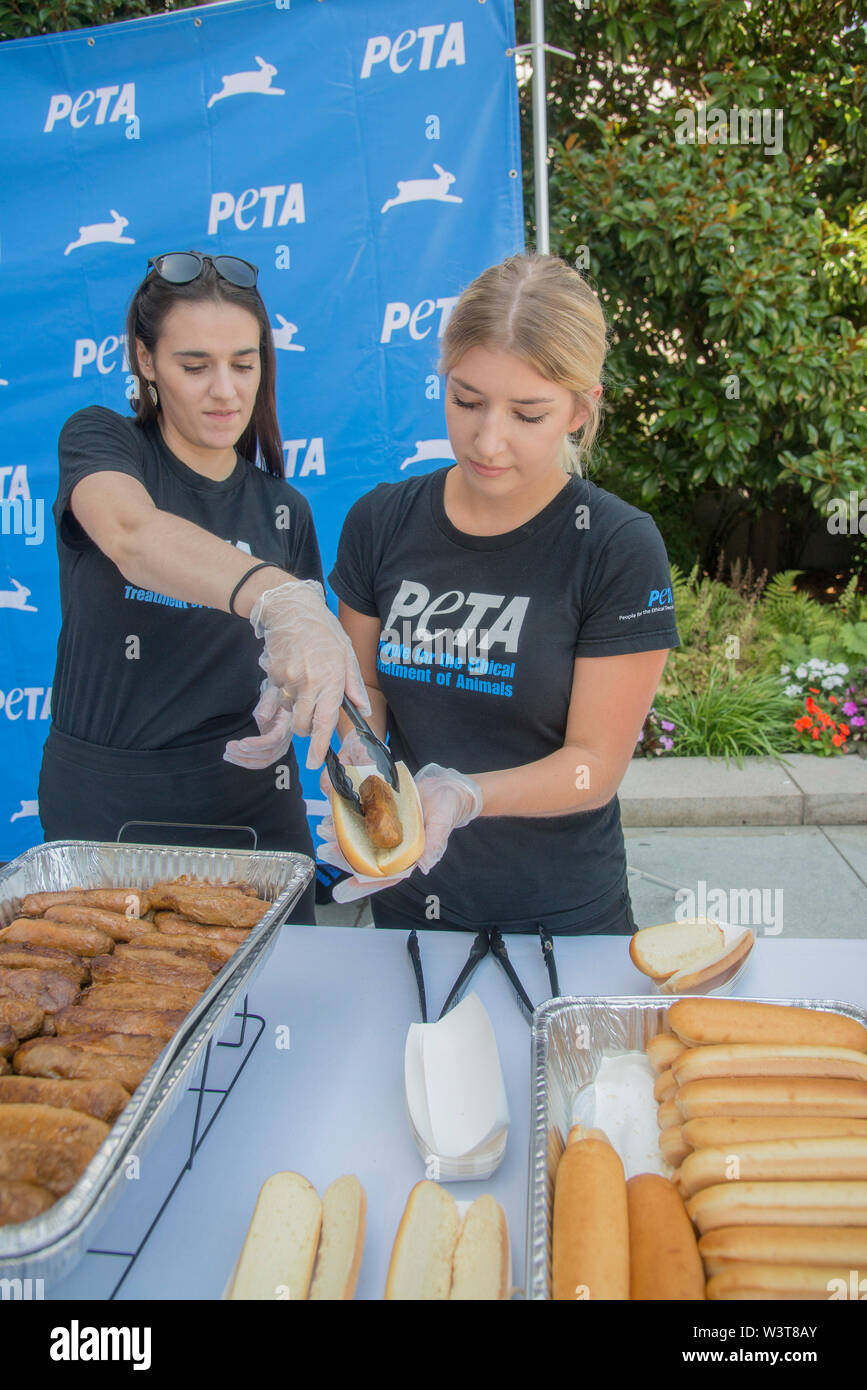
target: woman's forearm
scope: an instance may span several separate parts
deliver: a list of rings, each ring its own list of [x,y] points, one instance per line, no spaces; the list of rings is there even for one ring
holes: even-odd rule
[[[551,755],[523,766],[471,775],[483,792],[482,816],[547,817],[592,810],[607,804],[614,795],[621,780],[607,762],[578,745],[567,745]]]
[[[171,597],[225,611],[234,588],[245,573],[258,562],[256,557],[248,554],[191,522],[167,512],[156,510],[143,522],[128,530],[121,538],[114,560],[124,577],[135,587],[155,591]],[[289,580],[292,576],[278,566],[270,566],[250,577],[236,596],[235,609],[239,616],[248,617],[255,601],[265,591]]]

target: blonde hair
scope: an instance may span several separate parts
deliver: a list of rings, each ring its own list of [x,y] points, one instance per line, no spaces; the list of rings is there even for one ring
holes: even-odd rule
[[[589,393],[600,381],[607,345],[606,321],[597,296],[578,271],[556,256],[517,254],[484,271],[462,293],[448,321],[443,337],[439,373],[447,374],[467,351],[476,346],[515,354],[547,380],[570,390],[578,403],[589,410],[588,418],[574,437],[565,437],[560,461],[567,471],[581,475],[582,460],[588,455],[599,430],[602,415],[601,402]]]

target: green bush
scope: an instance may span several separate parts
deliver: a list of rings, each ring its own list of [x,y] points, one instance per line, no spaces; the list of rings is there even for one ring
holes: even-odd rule
[[[736,678],[719,666],[712,666],[701,690],[682,689],[676,696],[657,696],[656,706],[664,718],[675,725],[674,750],[680,756],[720,756],[735,759],[740,766],[743,755],[776,755],[791,750],[795,745],[795,735],[791,728],[791,700],[781,690],[778,676],[767,675],[759,678]]]

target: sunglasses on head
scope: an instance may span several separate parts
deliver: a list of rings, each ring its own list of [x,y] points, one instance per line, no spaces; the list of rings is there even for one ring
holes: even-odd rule
[[[237,287],[250,288],[257,286],[258,267],[242,259],[226,255],[209,256],[194,252],[174,252],[162,254],[148,261],[148,270],[153,269],[160,278],[172,284],[189,284],[200,276],[206,263],[211,264],[218,275]]]

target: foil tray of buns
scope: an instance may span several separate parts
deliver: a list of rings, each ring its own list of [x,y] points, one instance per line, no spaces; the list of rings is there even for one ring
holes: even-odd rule
[[[552,1229],[555,1174],[572,1125],[577,1121],[593,1124],[593,1117],[582,1111],[582,1103],[604,1064],[613,1057],[644,1052],[650,1039],[666,1030],[666,1016],[671,1005],[684,996],[562,997],[540,1006],[534,1014],[531,1047],[531,1123],[525,1280],[526,1298],[545,1301],[552,1297]],[[804,999],[786,1000],[755,997],[753,1003],[780,1004],[841,1014],[867,1026],[867,1012],[841,1001]],[[672,1171],[658,1154],[656,1171],[670,1176]]]
[[[0,928],[18,918],[23,900],[27,894],[125,886],[144,889],[185,876],[200,883],[217,885],[244,884],[271,905],[196,1001],[132,1095],[78,1181],[48,1209],[29,1220],[0,1226],[0,1278],[43,1278],[47,1284],[62,1277],[77,1263],[123,1192],[126,1160],[133,1155],[141,1158],[152,1145],[183,1097],[207,1043],[217,1034],[275,944],[278,931],[312,877],[314,866],[308,857],[292,852],[234,851],[71,840],[50,842],[32,848],[0,870]]]

